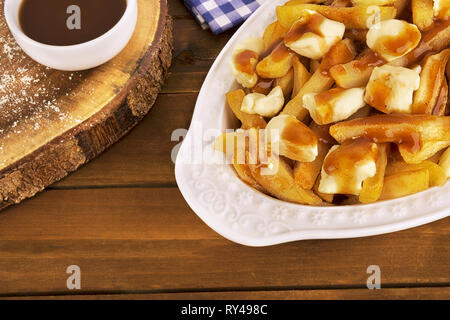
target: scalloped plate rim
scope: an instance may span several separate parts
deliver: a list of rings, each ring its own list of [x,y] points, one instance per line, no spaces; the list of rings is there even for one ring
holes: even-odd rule
[[[175,166],[175,176],[180,191],[187,203],[205,224],[222,236],[234,242],[249,246],[257,247],[274,245],[293,241],[313,239],[335,239],[363,237],[389,233],[411,228],[432,222],[449,216],[450,199],[444,204],[444,208],[427,210],[424,208],[424,214],[399,220],[400,221],[381,223],[377,225],[361,227],[353,226],[330,228],[300,229],[269,236],[251,236],[234,230],[212,217],[211,213],[189,192],[191,187],[186,183],[184,178],[189,170],[187,166],[181,163],[180,155],[187,146],[192,137],[192,123],[196,120],[202,119],[201,111],[206,104],[207,92],[209,85],[217,70],[224,61],[227,54],[232,46],[248,26],[253,24],[260,15],[271,7],[286,2],[283,0],[266,1],[236,32],[221,51],[209,71],[200,90],[195,107],[190,128],[182,143],[177,156]],[[316,207],[290,203],[268,197],[265,201],[273,203],[279,203],[299,209],[303,212],[307,212],[320,209],[320,211],[329,213],[345,208],[345,212],[349,208],[355,212],[367,212],[371,208],[386,209],[393,206],[398,202],[404,202],[415,198],[416,201],[426,197],[430,193],[439,189],[435,187],[416,194],[396,199],[369,204],[339,207]],[[235,176],[238,181],[253,193],[260,193],[246,185]],[[219,115],[223,118],[224,108],[219,107]],[[450,188],[450,182],[445,186],[440,188],[444,191]]]

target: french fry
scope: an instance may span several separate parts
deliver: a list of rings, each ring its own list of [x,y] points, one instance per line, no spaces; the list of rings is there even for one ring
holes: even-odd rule
[[[280,78],[284,76],[288,73],[292,66],[292,61],[295,56],[295,53],[285,46],[284,43],[280,43],[270,54],[257,64],[256,71],[259,76],[263,78],[269,78],[271,79],[276,78]]]
[[[394,6],[397,10],[396,18],[399,18],[403,16],[405,12],[405,9],[407,9],[408,5],[409,4],[410,0],[395,0],[394,5]]]
[[[394,5],[395,1],[396,0],[351,0],[352,4],[355,6],[366,6],[375,5],[379,6]]]
[[[332,1],[331,6],[336,7],[348,7],[352,5],[351,1],[349,0],[333,0],[333,3]]]
[[[443,168],[437,164],[427,160],[417,164],[409,164],[405,162],[401,161],[396,161],[390,162],[386,169],[386,175],[389,176],[398,173],[409,171],[413,171],[421,169],[427,169],[429,172],[429,179],[430,177],[429,183],[430,187],[437,186],[441,186],[445,184],[447,179],[446,174]]]
[[[295,83],[294,72],[294,68],[290,68],[292,69],[284,76],[275,80],[275,86],[280,86],[283,92],[284,97],[286,98],[290,97],[291,94],[293,90]]]
[[[332,203],[334,199],[335,194],[326,194],[322,193],[318,190],[319,188],[321,178],[319,174],[319,177],[317,178],[315,183],[313,187],[314,192],[323,200],[327,202],[328,203]]]
[[[367,31],[369,30],[363,29],[347,29],[344,35],[344,38],[348,38],[362,43],[366,43]]]
[[[264,191],[263,189],[256,181],[253,177],[248,166],[248,159],[246,159],[246,152],[249,148],[249,139],[247,139],[247,134],[242,130],[233,132],[227,132],[216,138],[215,144],[214,146],[215,150],[223,152],[228,159],[231,159],[232,164],[239,178],[244,182],[250,186],[260,191]]]
[[[233,91],[226,93],[226,99],[228,104],[232,111],[235,115],[241,122],[244,129],[253,128],[251,127],[258,128],[265,128],[266,122],[262,116],[255,114],[248,114],[241,111],[242,102],[245,96],[245,92],[241,89]]]
[[[363,56],[353,61],[333,66],[330,70],[330,75],[340,87],[349,88],[365,86],[368,82],[373,69],[386,63],[387,62],[372,51],[367,51]],[[388,63],[389,65],[398,66],[409,66],[420,61],[423,57],[431,52],[438,52],[450,46],[450,20],[441,22],[433,27],[429,30],[423,33],[422,40],[416,48],[406,55]]]
[[[296,56],[293,61],[293,84],[292,97],[295,97],[299,92],[306,82],[310,79],[311,75],[306,68],[300,61]]]
[[[400,153],[405,162],[412,164],[416,164],[428,159],[441,150],[449,146],[450,146],[450,139],[445,141],[423,141],[421,149],[417,152],[413,152],[407,147],[400,145],[398,147]]]
[[[367,51],[363,56],[356,60],[351,61],[343,64],[339,64],[334,66],[330,68],[330,74],[331,76],[337,84],[339,86],[343,88],[350,88],[361,87],[366,86],[368,82],[374,68],[381,65],[385,64],[386,62],[383,58],[379,57],[375,52],[371,51]]]
[[[266,28],[263,35],[263,40],[265,47],[265,51],[267,51],[274,47],[274,45],[282,41],[284,37],[288,30],[279,24],[278,21],[275,21]]]
[[[374,176],[363,181],[361,192],[359,196],[359,201],[362,203],[371,203],[376,201],[380,198],[383,188],[383,186],[388,157],[387,152],[388,148],[388,144],[379,144],[378,147],[378,156],[376,164],[376,168],[377,168],[375,176]]]
[[[303,189],[295,183],[291,167],[287,163],[284,159],[272,155],[269,159],[270,163],[277,170],[273,170],[272,174],[264,174],[263,169],[268,169],[268,166],[263,166],[256,164],[249,164],[249,168],[254,178],[267,192],[281,200],[302,204],[315,205],[322,205],[322,200],[312,191]]]
[[[330,127],[330,133],[340,144],[348,139],[361,138],[366,138],[377,139],[377,142],[382,143],[390,142],[394,143],[405,142],[415,142],[413,141],[404,141],[410,139],[417,139],[423,142],[432,141],[450,141],[450,117],[426,115],[389,114],[382,114],[369,117],[340,122]]]
[[[432,114],[435,108],[439,103],[446,105],[448,92],[447,80],[445,75],[446,67],[450,57],[450,49],[446,49],[437,54],[430,56],[426,59],[421,73],[419,90],[415,91],[412,107],[412,113],[421,114]],[[443,87],[447,89],[441,96],[441,92]],[[441,100],[445,98],[445,102]]]
[[[344,7],[323,6],[314,4],[299,4],[297,5],[287,5],[276,7],[277,15],[279,23],[286,28],[290,28],[296,20],[298,20],[304,10],[307,9],[315,11],[332,20],[334,20],[345,24],[347,28],[366,29],[368,21],[373,20],[374,14],[370,7],[370,6]],[[380,21],[395,18],[397,10],[393,7],[380,7],[379,15]]]
[[[448,150],[445,150],[441,157],[439,161],[439,167],[440,165],[443,169],[446,175],[446,178],[450,178],[450,148],[446,149]]]
[[[422,31],[428,29],[432,25],[434,21],[433,0],[412,0],[411,5],[413,17],[413,23]]]
[[[440,150],[431,157],[427,159],[427,161],[431,161],[432,162],[438,164],[440,159],[441,159],[441,157],[445,150]]]
[[[320,174],[323,162],[330,148],[335,142],[333,138],[329,134],[329,125],[322,126],[318,125],[313,122],[311,126],[311,130],[315,133],[318,138],[318,154],[315,160],[311,162],[297,162],[295,163],[293,172],[296,183],[301,187],[305,189],[311,189]]]
[[[422,33],[422,39],[418,46],[413,50],[404,56],[389,62],[389,65],[398,66],[409,66],[415,64],[419,62],[427,55],[433,52],[439,52],[444,49],[448,48],[450,45],[450,19],[446,21],[441,21],[434,23],[432,27],[426,31]]]
[[[408,195],[413,194],[425,190],[429,187],[429,171],[426,169],[418,169],[418,170],[402,172],[385,177],[384,181],[383,188],[380,198],[380,200],[385,200],[397,198]]]
[[[312,73],[316,72],[319,67],[320,67],[320,62],[321,64],[320,60],[310,60],[310,66],[309,64],[310,73]]]
[[[294,116],[301,120],[302,120],[307,116],[308,112],[303,106],[303,96],[308,93],[319,93],[324,91],[330,89],[334,82],[329,76],[326,71],[333,65],[346,62],[352,60],[355,56],[355,50],[353,42],[348,39],[344,39],[331,48],[330,50],[323,59],[319,68],[304,85],[300,90],[298,94],[286,104],[282,112],[284,114],[289,114]]]
[[[432,112],[433,115],[443,116],[447,114],[450,106],[449,94],[449,90],[448,83],[446,79],[444,79],[442,85],[437,102]]]

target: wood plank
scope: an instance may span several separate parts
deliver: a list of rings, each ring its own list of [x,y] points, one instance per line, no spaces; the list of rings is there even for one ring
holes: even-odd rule
[[[11,35],[3,16],[0,16],[0,37],[14,53],[0,55],[0,67],[9,80],[2,79],[2,103],[0,117],[0,208],[15,204],[32,196],[94,158],[119,139],[138,123],[149,110],[155,101],[172,59],[172,22],[168,15],[166,0],[151,1],[139,0],[139,12],[135,31],[127,45],[115,58],[96,68],[81,72],[63,72],[44,67],[23,54]],[[3,2],[0,2],[0,10],[3,10]]]
[[[365,288],[367,276],[366,270],[369,265],[375,264],[381,267],[382,286],[447,286],[450,282],[448,245],[450,238],[450,218],[420,227],[386,235],[356,239],[302,241],[264,248],[252,248],[239,245],[224,239],[210,229],[186,206],[177,188],[114,188],[107,189],[51,190],[18,206],[10,208],[0,214],[0,293],[4,295],[35,293],[67,294],[65,269],[75,263],[82,268],[82,293],[97,292],[147,292],[228,290],[260,290]]]
[[[178,128],[188,128],[196,99],[198,94],[179,94],[177,95],[160,95],[155,105],[148,116],[126,137],[94,160],[63,180],[52,186],[52,188],[68,188],[92,186],[153,185],[175,185],[174,170],[174,165],[171,159],[171,150],[178,142],[171,142],[171,133]]]
[[[429,287],[407,288],[383,288],[380,290],[356,289],[310,290],[258,291],[236,291],[214,292],[194,292],[172,293],[153,293],[131,294],[110,294],[76,295],[46,296],[24,296],[0,298],[5,300],[10,299],[33,299],[76,300],[80,299],[85,300],[177,300],[343,300],[347,299],[358,300],[377,300],[384,299],[407,300],[434,300],[447,299],[450,295],[450,287]]]
[[[192,16],[186,7],[184,6],[183,1],[177,0],[168,0],[168,3],[169,13],[174,19],[178,19],[187,18],[192,19]]]
[[[188,128],[196,100],[197,94],[210,67],[215,57],[231,35],[230,32],[215,37],[210,31],[201,30],[194,20],[179,19],[174,21],[174,42],[175,50],[174,59],[165,85],[158,99],[149,116],[123,140],[113,146],[99,157],[76,172],[53,186],[51,188],[70,188],[92,186],[116,186],[131,185],[135,186],[175,184],[173,171],[174,166],[170,158],[172,148],[178,143],[171,143],[170,138],[173,130],[180,128]]]

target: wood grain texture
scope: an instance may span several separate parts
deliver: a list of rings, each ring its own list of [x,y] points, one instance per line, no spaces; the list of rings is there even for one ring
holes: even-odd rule
[[[419,288],[382,288],[382,290],[354,289],[314,290],[254,291],[236,291],[214,292],[194,292],[172,293],[113,294],[74,295],[48,296],[18,296],[13,299],[48,299],[57,300],[61,299],[90,300],[114,300],[118,299],[123,300],[164,300],[168,299],[173,300],[340,300],[344,299],[361,300],[374,300],[387,299],[410,300],[439,300],[446,296],[450,296],[450,287],[423,287]]]
[[[138,22],[134,35],[125,49],[111,61],[97,68],[82,72],[73,73],[61,72],[46,68],[32,61],[17,49],[4,23],[1,23],[1,38],[9,47],[9,54],[2,55],[0,65],[9,82],[0,88],[7,93],[2,98],[3,105],[0,120],[0,209],[32,196],[47,186],[57,181],[98,155],[124,135],[141,120],[153,105],[171,61],[172,45],[172,29],[171,20],[168,15],[166,0],[150,1],[140,0],[138,4],[139,10]],[[27,98],[18,98],[22,91]],[[25,88],[17,84],[25,81]]]
[[[288,290],[365,288],[367,277],[366,268],[373,264],[380,265],[382,285],[386,287],[421,286],[444,286],[450,284],[448,245],[450,238],[448,219],[396,233],[357,239],[303,241],[263,248],[246,247],[228,241],[207,227],[185,204],[177,188],[96,188],[75,190],[51,190],[21,204],[7,209],[0,216],[0,292],[4,295],[22,295],[30,293],[68,294],[65,284],[67,266],[75,264],[82,268],[82,290],[76,293],[165,292],[260,290]]]

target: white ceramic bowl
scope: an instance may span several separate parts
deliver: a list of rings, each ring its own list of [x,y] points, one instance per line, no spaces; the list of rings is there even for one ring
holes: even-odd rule
[[[34,60],[41,64],[58,70],[67,71],[76,71],[89,69],[100,65],[108,61],[114,57],[124,48],[131,38],[137,23],[137,0],[127,0],[127,6],[123,16],[115,26],[106,33],[99,37],[90,41],[81,44],[68,46],[53,46],[40,43],[30,38],[23,33],[19,23],[19,11],[22,0],[4,0],[4,12],[6,21],[11,32],[19,45],[24,51],[28,55]]]
[[[250,36],[261,36],[265,26],[275,20],[275,7],[287,0],[274,0],[265,2],[239,29],[224,48],[213,65],[204,82],[195,107],[192,123],[177,156],[175,172],[178,185],[186,201],[199,217],[209,226],[223,236],[238,243],[253,246],[263,246],[304,239],[348,238],[367,236],[392,232],[413,227],[434,221],[448,216],[450,212],[450,183],[438,188],[432,188],[420,193],[398,199],[379,202],[373,204],[336,207],[312,207],[285,202],[267,196],[251,188],[239,180],[231,166],[204,162],[192,165],[201,151],[193,147],[202,137],[196,134],[196,128],[200,126],[205,130],[224,131],[228,128],[236,128],[236,121],[225,103],[225,93],[236,86],[230,70],[230,62],[233,46]],[[212,142],[215,138],[209,138],[201,143],[206,159],[213,159]]]

